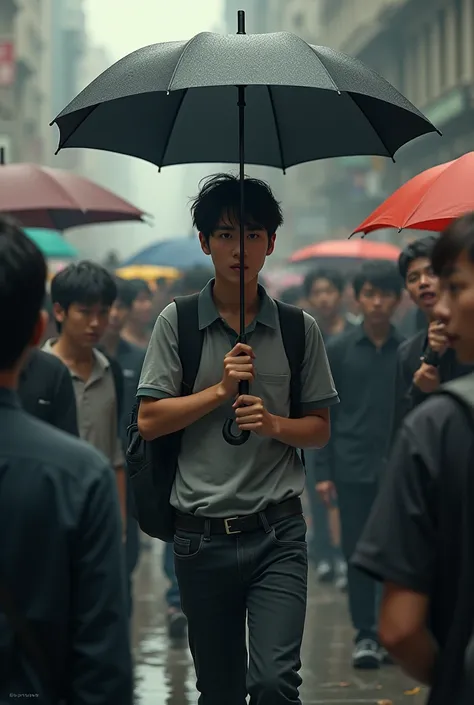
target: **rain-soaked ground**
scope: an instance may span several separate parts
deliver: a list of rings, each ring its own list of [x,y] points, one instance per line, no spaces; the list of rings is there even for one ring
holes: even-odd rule
[[[426,698],[426,691],[420,690],[394,666],[385,666],[380,671],[356,672],[350,666],[352,631],[347,618],[346,597],[336,592],[333,587],[321,587],[310,573],[308,610],[302,659],[303,663],[301,696],[303,705],[422,705]],[[136,669],[136,703],[142,705],[197,705],[192,661],[186,644],[170,644],[167,634],[163,596],[166,583],[161,571],[162,546],[155,540],[151,549],[142,552],[142,559],[135,577],[135,613],[133,629]]]

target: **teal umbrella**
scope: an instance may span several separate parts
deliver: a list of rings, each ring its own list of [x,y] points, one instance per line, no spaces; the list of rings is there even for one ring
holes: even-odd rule
[[[39,247],[46,258],[75,258],[79,256],[79,252],[56,231],[47,229],[28,228],[23,230],[29,238]]]

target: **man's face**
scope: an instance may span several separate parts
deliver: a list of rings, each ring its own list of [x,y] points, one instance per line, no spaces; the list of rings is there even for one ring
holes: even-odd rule
[[[110,307],[101,303],[91,304],[72,303],[66,313],[58,304],[54,304],[54,312],[56,320],[60,322],[62,326],[62,333],[79,348],[91,348],[98,344],[104,334],[109,322],[109,317]]]
[[[363,315],[365,321],[371,325],[378,326],[385,325],[389,323],[400,301],[400,297],[393,291],[389,291],[383,290],[374,286],[368,282],[365,282],[361,290],[358,299],[361,314]]]
[[[130,313],[130,309],[121,301],[117,299],[114,302],[109,313],[109,321],[108,330],[116,335],[119,335],[123,329],[126,323]]]
[[[474,264],[465,253],[461,254],[450,274],[440,280],[440,297],[434,308],[434,317],[445,324],[449,344],[455,351],[460,362],[464,364],[474,364]]]
[[[134,321],[143,326],[147,326],[150,324],[152,315],[152,297],[147,291],[140,291],[134,301],[130,314],[131,317]]]
[[[331,319],[339,313],[341,305],[342,295],[330,280],[323,278],[314,280],[308,299],[310,306],[317,315],[319,317],[323,319]]]
[[[414,304],[430,318],[433,318],[433,310],[438,298],[439,288],[439,283],[438,278],[434,275],[429,258],[417,258],[408,267],[405,284],[408,293]]]
[[[221,279],[235,285],[239,284],[240,270],[240,225],[231,218],[222,217],[218,226],[211,235],[208,246],[203,235],[200,234],[201,246],[205,254],[211,254],[217,276]],[[267,256],[273,252],[275,239],[275,234],[269,239],[267,231],[259,227],[245,229],[244,252],[244,260],[243,264],[245,268],[244,277],[246,283],[255,280],[263,267]]]

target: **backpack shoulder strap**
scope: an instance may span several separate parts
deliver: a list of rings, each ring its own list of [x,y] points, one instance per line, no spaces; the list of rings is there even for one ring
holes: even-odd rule
[[[177,307],[178,321],[178,345],[183,374],[182,379],[182,394],[187,395],[192,394],[193,389],[200,363],[204,336],[204,331],[199,329],[198,303],[199,293],[175,298],[175,302]]]
[[[290,418],[297,418],[301,416],[301,396],[302,392],[301,371],[305,354],[305,333],[304,312],[299,308],[276,300],[279,316],[282,339],[285,351],[288,361],[291,375],[290,388]]]

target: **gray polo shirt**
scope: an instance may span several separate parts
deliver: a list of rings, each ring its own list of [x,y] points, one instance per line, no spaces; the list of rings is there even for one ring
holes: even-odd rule
[[[232,401],[228,401],[184,430],[171,502],[179,511],[207,517],[223,517],[248,514],[263,510],[269,503],[277,503],[302,494],[305,483],[305,472],[296,449],[273,439],[261,437],[252,433],[247,443],[238,447],[229,446],[222,437],[222,426],[227,417],[233,417]],[[288,418],[290,405],[290,371],[282,340],[276,303],[260,288],[261,305],[257,316],[247,329],[247,338],[255,353],[256,378],[251,387],[251,393],[262,398],[269,412]],[[138,395],[157,399],[180,396],[182,373],[178,350],[176,305],[172,303],[166,307],[158,317],[147,351],[138,388]],[[236,334],[220,317],[212,297],[212,281],[200,292],[198,305],[199,325],[204,334],[202,356],[193,391],[198,392],[217,384],[222,378],[224,357],[235,344]],[[302,412],[309,412],[328,407],[339,402],[331,374],[321,333],[314,319],[305,312],[306,348],[302,371]]]
[[[70,370],[76,399],[78,427],[81,439],[87,441],[106,456],[114,468],[121,468],[124,464],[124,457],[119,436],[116,392],[114,380],[109,361],[100,351],[93,349],[95,363],[90,377],[86,382]],[[47,340],[43,347],[44,351],[54,354],[54,344],[56,340]]]

